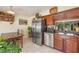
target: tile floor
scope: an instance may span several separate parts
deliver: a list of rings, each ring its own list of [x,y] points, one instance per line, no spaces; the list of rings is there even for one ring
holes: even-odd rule
[[[61,53],[61,52],[55,49],[50,48],[44,45],[40,46],[36,44],[35,45],[32,41],[32,39],[28,38],[29,39],[24,39],[24,43],[23,47],[22,51],[23,49],[23,53]]]

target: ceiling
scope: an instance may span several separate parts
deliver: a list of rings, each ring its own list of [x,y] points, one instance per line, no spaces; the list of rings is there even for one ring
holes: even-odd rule
[[[13,6],[12,9],[16,14],[25,16],[29,17],[34,15],[35,13],[43,11],[51,8],[53,6]],[[0,10],[3,11],[5,11],[10,10],[10,6],[0,6]]]

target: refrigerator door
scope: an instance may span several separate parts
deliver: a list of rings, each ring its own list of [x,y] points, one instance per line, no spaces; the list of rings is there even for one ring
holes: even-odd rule
[[[42,41],[41,34],[40,33],[37,33],[36,37],[37,36],[36,40],[36,44],[41,45],[42,45]]]
[[[36,33],[37,39],[36,40],[36,44],[41,45],[42,45],[42,33],[41,29],[42,27],[41,20],[38,20],[36,26],[36,31],[37,35]]]
[[[34,19],[32,22],[32,34],[33,38],[32,36],[32,40],[35,44],[36,40],[36,21]]]
[[[35,32],[36,32],[35,28],[36,30],[36,21],[33,21],[32,26],[32,31]]]
[[[40,20],[38,22],[37,20],[36,27],[36,32],[39,32],[40,33],[42,28],[42,24]]]

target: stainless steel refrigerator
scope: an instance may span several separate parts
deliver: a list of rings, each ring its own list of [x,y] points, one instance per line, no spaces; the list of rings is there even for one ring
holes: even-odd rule
[[[45,24],[44,20],[41,19],[43,18],[38,18],[40,19],[34,19],[32,22],[32,41],[37,44],[40,45],[42,45],[44,42],[44,36]]]

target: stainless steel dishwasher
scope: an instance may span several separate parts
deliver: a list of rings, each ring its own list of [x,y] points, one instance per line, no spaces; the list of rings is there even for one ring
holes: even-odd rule
[[[44,44],[50,47],[53,47],[54,45],[54,38],[53,33],[45,32],[44,33]]]

